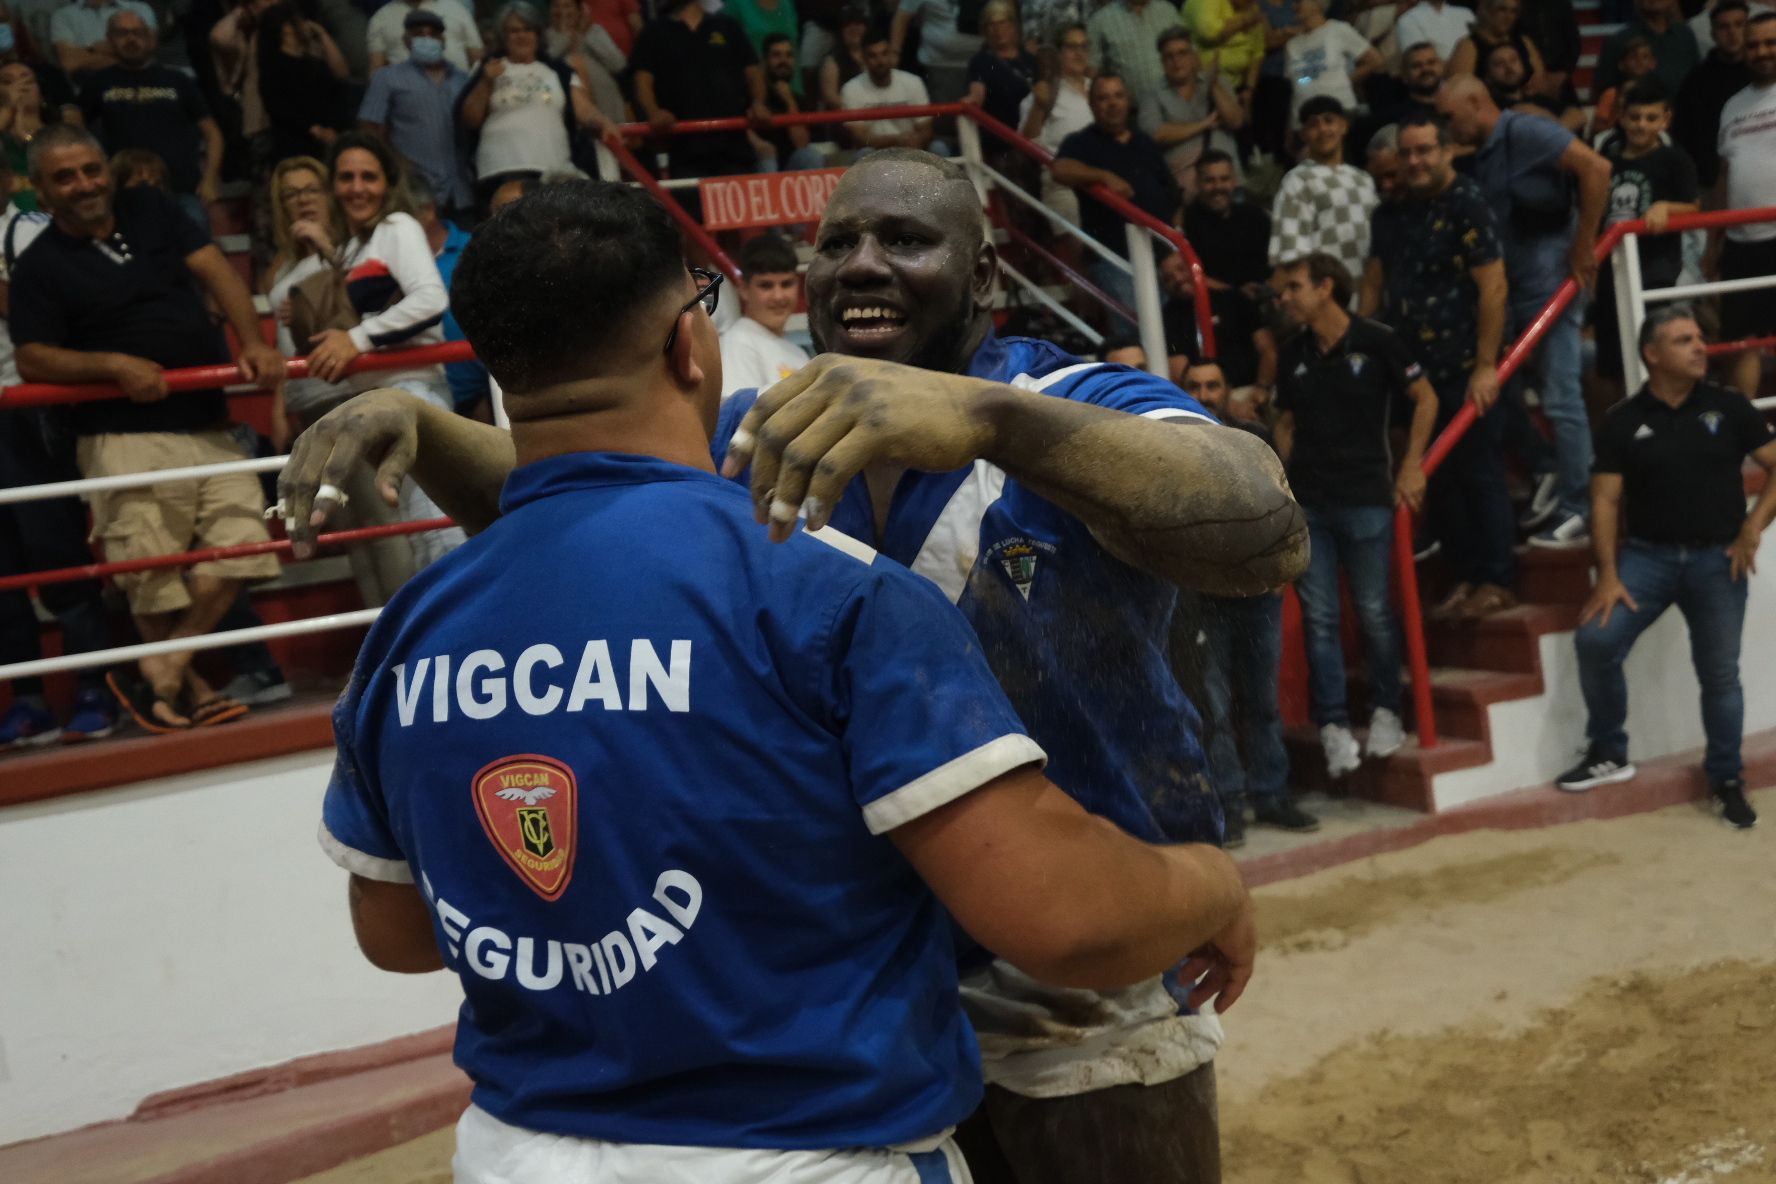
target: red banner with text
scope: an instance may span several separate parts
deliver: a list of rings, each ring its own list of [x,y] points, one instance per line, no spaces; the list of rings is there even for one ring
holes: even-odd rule
[[[699,183],[704,225],[709,231],[717,231],[777,225],[818,222],[833,191],[845,171],[842,167],[807,171],[704,178]]]

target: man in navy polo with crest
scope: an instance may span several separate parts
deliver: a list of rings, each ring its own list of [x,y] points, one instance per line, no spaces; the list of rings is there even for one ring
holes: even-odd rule
[[[1204,783],[1196,715],[1171,674],[1164,654],[1177,585],[1247,595],[1293,579],[1305,560],[1303,521],[1268,447],[1220,426],[1171,383],[1126,367],[1083,363],[1045,342],[993,335],[991,317],[997,257],[982,235],[978,199],[960,168],[924,153],[889,149],[851,168],[829,204],[808,278],[812,332],[827,354],[762,395],[741,391],[722,405],[713,451],[727,475],[749,482],[755,516],[776,541],[794,543],[800,517],[818,534],[843,533],[933,582],[974,627],[965,649],[980,653],[1049,760],[1048,776],[1090,813],[1141,839],[1160,839],[1159,810],[1172,836],[1213,842],[1220,834],[1219,804]],[[1179,1006],[1157,974],[1128,989],[1091,991],[1026,972],[990,939],[981,941],[998,955],[969,962],[963,990],[992,1089],[965,1145],[978,1178],[1035,1184],[1219,1179],[1212,1059],[1221,1037],[1215,1018]],[[512,441],[479,425],[427,414],[407,399],[378,393],[331,414],[302,440],[281,484],[300,546],[332,507],[316,491],[367,460],[382,485],[411,473],[472,531],[499,514],[493,495],[514,465]],[[672,529],[656,545],[668,548],[689,536]],[[911,646],[919,627],[910,620],[899,642]]]

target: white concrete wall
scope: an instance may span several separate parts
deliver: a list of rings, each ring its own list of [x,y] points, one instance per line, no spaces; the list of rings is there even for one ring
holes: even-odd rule
[[[345,900],[346,876],[320,852],[315,836],[332,753],[324,750],[0,810],[0,1145],[128,1115],[145,1096],[310,1054],[361,1045],[451,1023],[461,998],[454,975],[397,976],[377,971],[362,959],[352,938]]]
[[[1434,780],[1435,808],[1442,810],[1520,788],[1547,783],[1575,763],[1585,741],[1585,716],[1572,633],[1546,634],[1540,640],[1544,695],[1496,704],[1489,709],[1494,759],[1490,765],[1443,774]],[[1688,629],[1675,606],[1640,637],[1625,666],[1631,700],[1628,724],[1631,760],[1647,760],[1703,745],[1699,691],[1690,657]],[[1751,576],[1741,654],[1741,677],[1745,695],[1745,732],[1776,728],[1776,667],[1764,662],[1763,656],[1776,651],[1776,569]]]

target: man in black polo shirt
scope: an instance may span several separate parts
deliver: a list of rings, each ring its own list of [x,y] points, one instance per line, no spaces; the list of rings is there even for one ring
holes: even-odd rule
[[[169,185],[188,214],[207,234],[209,223],[207,203],[216,200],[223,153],[223,136],[190,75],[155,63],[156,32],[138,12],[122,7],[109,19],[106,38],[117,63],[81,76],[80,106],[87,125],[99,134],[109,154],[131,147],[154,151],[166,164]]]
[[[83,476],[102,477],[241,460],[220,389],[170,395],[161,370],[226,362],[227,345],[204,305],[204,294],[214,300],[243,343],[238,365],[243,378],[278,391],[272,415],[281,417],[284,358],[262,340],[250,293],[222,254],[164,193],[146,186],[115,193],[104,153],[88,131],[70,125],[54,125],[37,134],[28,152],[33,182],[53,220],[13,269],[10,319],[18,370],[27,382],[115,384],[126,397],[72,404],[66,410]],[[232,474],[92,494],[93,536],[103,543],[107,560],[118,561],[266,541],[260,485],[251,474]],[[117,576],[143,638],[151,642],[211,633],[236,598],[243,581],[275,577],[280,567],[273,555],[253,555]],[[216,693],[190,669],[190,652],[140,659],[142,683],[113,681],[113,687],[143,727],[159,732],[224,722],[247,708]]]
[[[1175,225],[1182,195],[1156,141],[1133,125],[1133,105],[1126,82],[1116,74],[1099,74],[1092,82],[1088,96],[1095,123],[1063,139],[1051,169],[1056,181],[1082,191],[1100,183],[1162,222]],[[1085,192],[1081,193],[1082,229],[1116,253],[1127,258],[1126,223],[1121,215]],[[1093,278],[1103,290],[1131,309],[1136,305],[1132,276],[1094,253],[1092,263]]]
[[[1379,207],[1375,214],[1359,309],[1391,326],[1405,341],[1438,395],[1440,427],[1470,401],[1484,414],[1497,400],[1499,387],[1496,364],[1502,344],[1507,304],[1506,274],[1496,219],[1475,182],[1455,173],[1449,133],[1437,117],[1420,115],[1408,119],[1397,132],[1402,171],[1402,196]],[[1449,558],[1457,583],[1433,617],[1478,619],[1515,606],[1515,523],[1506,480],[1499,416],[1483,414],[1469,429],[1434,476],[1429,505],[1432,527]]]
[[[681,120],[705,120],[750,116],[760,123],[769,119],[764,72],[745,32],[733,18],[705,12],[699,0],[669,0],[661,6],[661,16],[644,29],[631,56],[637,109],[656,133],[663,133]],[[672,136],[665,140],[671,173],[674,178],[743,174],[755,171],[757,158],[745,132]]]
[[[1241,290],[1244,294],[1255,299],[1273,273],[1267,256],[1272,223],[1268,214],[1256,203],[1237,200],[1238,181],[1230,154],[1211,148],[1197,160],[1197,195],[1184,209],[1184,232],[1198,254],[1212,286],[1223,285]]]
[[[1373,712],[1369,727],[1368,756],[1388,757],[1403,745],[1401,647],[1390,597],[1391,538],[1395,504],[1419,507],[1426,483],[1420,463],[1437,413],[1437,395],[1399,337],[1384,324],[1348,314],[1351,280],[1341,262],[1323,253],[1285,262],[1278,268],[1279,307],[1299,330],[1282,345],[1278,375],[1276,445],[1310,529],[1310,566],[1296,586],[1302,607],[1313,719],[1320,727],[1329,776],[1336,779],[1355,771],[1363,757],[1350,725],[1340,623],[1340,571],[1346,576],[1367,650]],[[1414,404],[1406,455],[1396,476],[1389,435],[1394,405],[1407,398]]]
[[[1592,494],[1592,534],[1599,579],[1574,635],[1587,714],[1587,749],[1580,763],[1556,779],[1561,790],[1579,791],[1632,778],[1637,770],[1628,760],[1627,689],[1622,666],[1637,637],[1675,603],[1688,625],[1707,742],[1704,769],[1722,817],[1734,827],[1749,828],[1757,818],[1744,796],[1741,755],[1743,700],[1738,663],[1747,592],[1762,532],[1776,516],[1776,479],[1767,483],[1750,514],[1746,513],[1742,469],[1747,454],[1768,472],[1776,469],[1776,439],[1765,419],[1742,396],[1707,379],[1708,360],[1703,334],[1689,309],[1674,305],[1651,314],[1640,331],[1639,344],[1650,378],[1638,393],[1608,411],[1597,434]]]

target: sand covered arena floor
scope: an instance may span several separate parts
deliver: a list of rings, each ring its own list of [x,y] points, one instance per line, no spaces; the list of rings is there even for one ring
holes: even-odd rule
[[[1531,831],[1479,831],[1352,863],[1258,890],[1263,957],[1251,991],[1230,1015],[1219,1071],[1227,1184],[1740,1184],[1776,1181],[1776,789],[1752,796],[1766,823],[1750,833],[1731,831],[1699,805]],[[444,1184],[449,1180],[450,1130],[310,1178],[307,1184]]]

